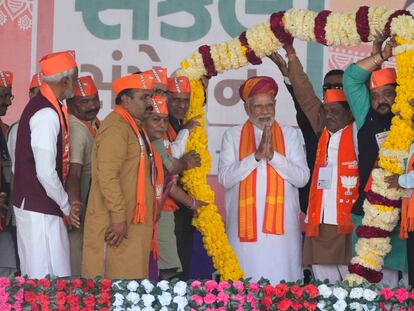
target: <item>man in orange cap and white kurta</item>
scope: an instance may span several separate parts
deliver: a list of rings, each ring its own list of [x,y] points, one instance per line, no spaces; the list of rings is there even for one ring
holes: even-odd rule
[[[87,277],[95,277],[100,275],[114,279],[140,279],[148,277],[149,262],[153,229],[153,205],[154,201],[151,168],[152,147],[141,126],[146,109],[151,108],[152,85],[146,74],[134,74],[118,79],[112,83],[113,90],[116,95],[115,110],[108,115],[102,123],[96,136],[92,154],[92,181],[86,214],[84,231],[82,276]]]
[[[319,136],[315,161],[310,189],[309,200],[306,221],[306,235],[303,253],[303,265],[311,265],[315,279],[322,280],[328,279],[332,284],[343,279],[348,272],[348,267],[352,254],[352,235],[353,225],[350,219],[350,213],[358,195],[359,175],[357,158],[358,154],[357,129],[343,90],[339,89],[327,89],[324,93],[323,110],[325,127]]]
[[[72,276],[81,276],[81,270],[83,231],[86,209],[87,197],[89,193],[91,178],[91,165],[92,149],[95,137],[100,123],[97,117],[100,107],[98,91],[91,76],[85,76],[77,79],[75,84],[74,97],[67,100],[69,112],[70,136],[71,147],[70,152],[70,168],[66,187],[69,195],[69,201],[72,207],[70,218],[72,226],[69,230],[69,235],[71,255],[71,266]]]
[[[9,207],[10,195],[11,171],[11,159],[7,144],[7,134],[9,127],[0,120],[0,203],[0,276],[6,277],[17,271],[16,256],[15,233],[16,231],[14,217],[12,212],[12,208]],[[0,117],[6,115],[7,109],[12,103],[13,98],[12,91],[13,74],[8,71],[0,71]]]
[[[73,96],[74,84],[78,74],[77,66],[73,51],[65,51],[47,55],[40,60],[40,65],[43,75],[43,80],[39,94],[31,99],[25,108],[20,119],[16,145],[16,157],[12,201],[16,217],[18,248],[21,265],[21,271],[23,275],[27,274],[31,278],[41,278],[48,274],[61,277],[70,276],[69,243],[67,231],[64,223],[63,216],[68,216],[71,208],[64,187],[69,168],[69,124],[66,106],[62,101]]]
[[[236,253],[246,277],[250,277],[256,281],[263,277],[276,284],[282,280],[294,281],[302,277],[302,242],[299,218],[300,211],[298,189],[306,184],[310,175],[301,139],[297,131],[291,127],[279,125],[275,120],[275,97],[279,88],[273,78],[256,76],[249,79],[241,86],[239,92],[249,119],[242,125],[231,128],[225,132],[220,153],[218,180],[226,189],[226,222],[228,238]]]

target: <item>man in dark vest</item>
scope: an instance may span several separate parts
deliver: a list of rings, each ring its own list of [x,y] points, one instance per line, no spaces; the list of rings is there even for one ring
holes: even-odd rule
[[[387,42],[384,49],[349,66],[345,71],[343,78],[344,89],[358,128],[358,142],[359,154],[358,158],[360,175],[359,197],[353,207],[351,218],[354,224],[353,245],[355,245],[357,238],[354,230],[361,224],[364,213],[363,208],[366,192],[370,190],[370,176],[378,157],[379,148],[389,132],[393,115],[391,108],[395,100],[396,92],[396,74],[393,68],[377,69],[392,56],[392,42]],[[391,286],[397,286],[399,278],[399,271],[408,272],[407,261],[406,241],[398,238],[399,231],[398,227],[391,235],[392,251],[386,256],[384,261],[383,278],[384,282]],[[403,277],[407,277],[407,273],[403,273]]]
[[[62,101],[73,96],[75,82],[79,73],[73,51],[65,51],[47,55],[40,60],[40,65],[43,76],[43,80],[39,94],[32,98],[24,109],[20,121],[17,135],[14,184],[14,190],[12,200],[16,217],[18,248],[21,265],[21,273],[32,278],[41,278],[48,274],[61,277],[71,276],[68,234],[64,222],[64,215],[69,216],[71,208],[64,187],[69,167],[69,125],[66,105]]]

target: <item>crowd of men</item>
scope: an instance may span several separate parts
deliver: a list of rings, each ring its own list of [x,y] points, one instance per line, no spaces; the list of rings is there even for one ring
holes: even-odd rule
[[[17,123],[9,127],[3,124],[0,136],[1,163],[0,226],[0,275],[20,274],[39,279],[48,274],[61,277],[77,276],[90,277],[102,276],[115,279],[149,278],[151,258],[157,260],[159,279],[209,277],[213,271],[205,251],[197,272],[191,272],[197,243],[202,241],[191,222],[198,209],[207,203],[197,200],[182,189],[180,178],[182,172],[200,165],[200,156],[193,151],[185,153],[188,136],[199,124],[198,117],[182,122],[189,108],[191,89],[189,80],[183,76],[168,77],[166,68],[157,68],[124,76],[111,84],[116,97],[113,111],[101,122],[96,118],[100,108],[99,93],[91,76],[78,77],[78,69],[73,51],[65,51],[47,55],[40,60],[41,72],[33,76],[29,91],[30,99]],[[371,173],[376,166],[378,151],[388,132],[394,115],[391,110],[396,94],[396,74],[393,68],[381,68],[382,63],[391,57],[393,42],[380,39],[374,42],[372,55],[351,65],[345,70],[331,70],[325,75],[322,100],[317,97],[292,45],[284,46],[288,63],[276,52],[270,56],[281,72],[295,105],[298,129],[275,122],[276,106],[285,109],[276,99],[279,87],[272,77],[252,76],[242,84],[239,91],[248,119],[244,124],[228,129],[224,135],[220,155],[218,179],[226,190],[226,223],[228,238],[247,277],[257,280],[264,276],[273,283],[303,278],[303,266],[311,266],[314,278],[334,282],[343,280],[355,248],[357,228],[361,223],[364,212],[362,204],[365,199],[372,200]],[[383,273],[386,284],[395,285],[402,279],[414,286],[413,248],[412,224],[405,232],[395,229],[391,237],[392,251],[385,258]],[[406,174],[386,176],[388,187],[414,189],[414,146],[410,152]],[[12,72],[0,71],[0,115],[4,116],[12,102]],[[408,221],[414,224],[414,201],[411,193],[404,199],[408,209]],[[306,232],[303,240],[300,224],[301,209],[306,215]],[[203,78],[203,87],[207,87],[209,79]]]

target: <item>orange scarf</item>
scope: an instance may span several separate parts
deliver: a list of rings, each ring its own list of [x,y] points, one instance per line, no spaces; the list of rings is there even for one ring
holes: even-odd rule
[[[353,229],[353,225],[350,219],[350,215],[353,204],[358,199],[359,173],[353,139],[353,125],[349,124],[343,131],[340,138],[337,163],[338,170],[337,179],[337,195],[336,204],[337,212],[338,234],[351,234]],[[323,189],[317,189],[319,169],[327,165],[327,151],[329,139],[329,131],[325,128],[319,140],[309,197],[308,214],[308,222],[306,226],[306,237],[313,237],[319,236],[319,230],[322,208]],[[346,188],[347,183],[346,178],[348,179],[350,187]],[[356,184],[351,182],[353,178],[356,178]],[[349,191],[354,188],[354,191]]]
[[[177,134],[169,122],[168,126],[167,131],[163,138],[164,140],[168,140],[170,143],[167,149],[169,154],[171,155],[172,154],[171,143],[175,141]],[[162,210],[166,212],[174,212],[179,209],[179,207],[175,201],[169,196],[168,196],[165,201],[163,205],[163,209]]]
[[[270,164],[267,164],[267,187],[265,212],[262,231],[265,233],[276,234],[280,235],[284,233],[284,180]],[[253,242],[257,241],[256,187],[257,170],[256,168],[240,183],[239,198],[238,222],[239,234],[240,242]],[[241,160],[255,152],[256,148],[254,129],[253,124],[248,120],[243,126],[240,139],[239,159]],[[272,126],[272,133],[274,150],[285,157],[285,147],[283,133],[278,123],[274,122]]]
[[[70,145],[69,130],[69,124],[68,113],[66,105],[59,103],[55,95],[52,90],[47,83],[43,83],[40,87],[40,91],[43,97],[45,97],[52,105],[58,114],[60,122],[61,129],[62,147],[62,173],[63,185],[65,184],[66,180],[69,170],[69,149]]]
[[[413,232],[414,230],[414,191],[409,198],[402,198],[401,214],[400,237],[404,239],[409,237],[408,236],[408,232]],[[413,169],[414,159],[414,154],[412,154],[408,161],[407,170],[406,174],[410,173]]]
[[[149,143],[149,140],[144,129],[143,131],[145,136],[146,137],[142,138],[136,122],[129,112],[122,107],[117,105],[114,110],[117,114],[129,124],[137,137],[140,147],[140,155],[138,172],[137,183],[137,192],[136,190],[137,202],[133,222],[135,224],[141,223],[145,223],[146,217],[146,190],[145,192],[146,184],[145,171],[146,157],[147,157],[145,144],[143,139],[146,139]],[[153,145],[149,144],[150,148]]]
[[[152,246],[152,250],[154,259],[159,260],[159,251],[157,239],[158,226],[157,221],[157,213],[162,200],[164,184],[164,171],[163,167],[162,158],[154,148],[154,165],[153,170],[154,174],[153,175],[154,197],[153,218],[153,227]]]
[[[88,129],[93,138],[95,138],[97,133],[97,128],[98,130],[100,125],[100,121],[97,117],[94,121],[96,127],[95,127],[89,122],[84,120],[80,120]]]

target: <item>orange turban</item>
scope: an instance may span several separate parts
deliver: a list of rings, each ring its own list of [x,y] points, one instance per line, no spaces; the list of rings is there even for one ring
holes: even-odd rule
[[[191,89],[189,80],[187,77],[183,76],[179,76],[179,77],[168,78],[168,81],[169,91],[175,93],[180,93],[189,94],[191,93]]]
[[[153,96],[151,102],[153,108],[152,113],[167,115],[168,115],[168,110],[166,98],[163,96]]]
[[[278,86],[274,79],[270,77],[266,76],[257,76],[250,78],[243,83],[239,89],[239,94],[241,99],[246,103],[247,99],[257,94],[261,94],[266,93],[273,95],[271,96],[276,96],[278,91]]]
[[[0,87],[2,87],[11,88],[12,86],[13,77],[13,73],[9,71],[4,71],[0,70]]]
[[[30,89],[37,87],[41,87],[40,86],[42,83],[42,73],[40,72],[37,73],[32,76],[31,82],[29,88]]]
[[[95,85],[93,78],[90,76],[85,76],[77,79],[75,84],[74,91],[74,96],[77,96],[82,97],[95,95],[98,91]]]
[[[152,81],[152,85],[156,84],[160,84],[168,86],[168,80],[167,69],[165,68],[158,67],[153,69],[143,72],[142,74],[147,75],[148,75],[150,80]]]
[[[347,102],[347,99],[343,90],[341,89],[327,89],[324,93],[324,104],[330,104],[340,102]]]
[[[394,68],[386,68],[374,71],[371,73],[370,84],[369,88],[370,90],[383,86],[396,83],[396,72]]]
[[[143,73],[139,73],[141,74],[134,74],[122,77],[119,79],[113,82],[112,85],[113,92],[117,95],[122,91],[128,89],[140,89],[149,90],[152,88],[152,84],[147,74]]]
[[[41,69],[43,76],[50,76],[67,71],[68,70],[77,67],[77,64],[75,60],[75,51],[64,51],[62,52],[58,52],[46,55],[39,61]]]

